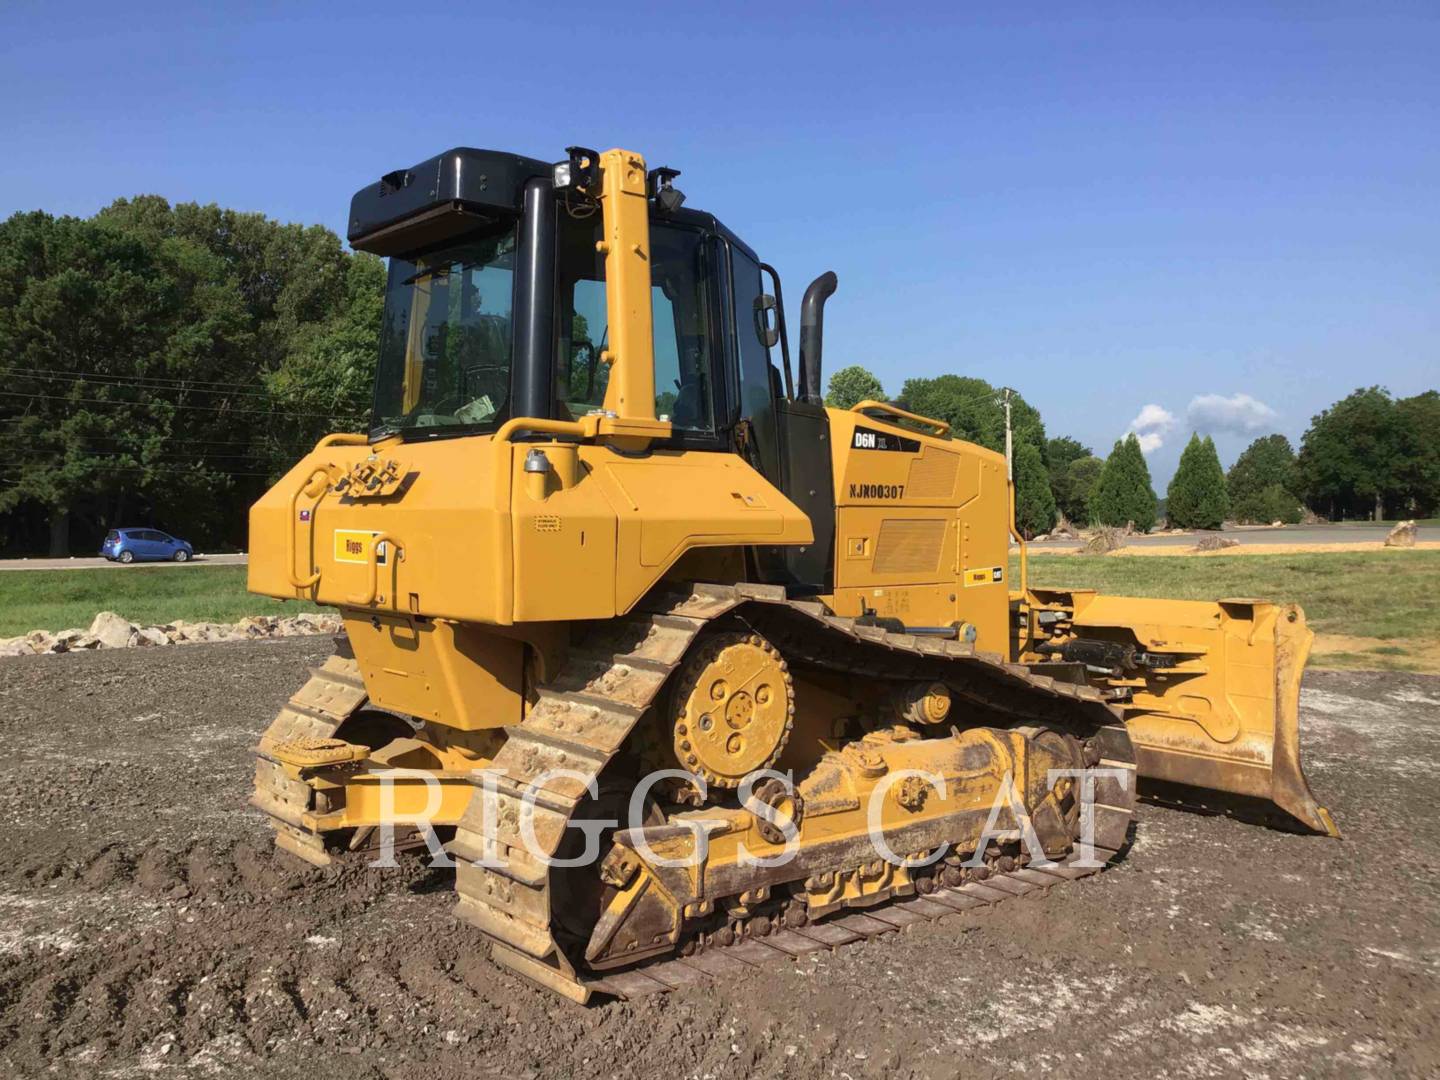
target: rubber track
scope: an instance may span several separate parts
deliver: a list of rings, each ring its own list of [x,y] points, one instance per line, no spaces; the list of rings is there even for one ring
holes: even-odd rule
[[[781,956],[787,943],[799,949],[796,938],[756,939],[682,959],[660,958],[633,970],[598,978],[575,972],[553,935],[549,872],[544,863],[529,855],[521,831],[521,811],[527,793],[534,799],[533,836],[547,856],[556,853],[571,815],[586,796],[585,779],[597,777],[617,752],[705,625],[725,615],[764,620],[766,634],[774,624],[782,656],[803,642],[806,662],[890,678],[938,672],[960,687],[959,696],[1021,720],[1044,720],[1062,714],[1109,731],[1105,763],[1132,771],[1125,791],[1106,790],[1097,800],[1097,851],[1121,848],[1134,800],[1133,754],[1120,716],[1093,687],[1059,682],[963,642],[888,632],[828,613],[821,604],[787,599],[780,587],[744,584],[735,586],[697,585],[682,593],[653,594],[629,617],[596,624],[580,641],[560,676],[539,690],[539,700],[521,724],[512,728],[492,767],[502,773],[494,814],[486,814],[485,798],[472,798],[450,847],[457,863],[458,914],[496,942],[495,959],[582,1001],[593,990],[625,997],[670,988],[648,972],[666,970],[675,980],[716,954],[745,965],[745,954]],[[799,937],[829,948],[896,928],[881,915],[913,921],[943,902],[918,897],[819,922]],[[959,905],[1004,896],[991,885],[961,887]],[[580,777],[550,777],[537,786],[542,774],[555,769],[575,770]],[[1040,888],[1044,879],[1028,877],[1023,892]],[[502,866],[475,866],[487,853]],[[1084,876],[1067,866],[1059,876]]]

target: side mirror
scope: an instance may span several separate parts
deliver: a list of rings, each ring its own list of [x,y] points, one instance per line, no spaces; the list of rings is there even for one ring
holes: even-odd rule
[[[776,299],[768,294],[761,294],[755,301],[754,305],[757,336],[767,349],[772,348],[780,341],[780,333]]]

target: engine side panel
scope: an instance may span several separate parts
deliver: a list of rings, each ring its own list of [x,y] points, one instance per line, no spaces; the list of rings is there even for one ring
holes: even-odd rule
[[[1008,651],[1008,503],[1003,456],[969,443],[923,435],[855,412],[830,409],[829,413],[837,511],[833,607],[842,614],[861,615],[866,609],[912,626],[947,626],[960,620],[975,625],[977,647],[997,652]]]

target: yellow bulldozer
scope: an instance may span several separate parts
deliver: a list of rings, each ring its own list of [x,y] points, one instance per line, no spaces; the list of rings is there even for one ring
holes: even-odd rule
[[[1298,607],[1252,599],[1182,602],[1029,587],[1007,456],[950,438],[947,424],[876,400],[837,410],[821,403],[823,310],[838,281],[826,272],[804,292],[797,370],[792,371],[779,274],[711,214],[685,207],[674,169],[648,169],[639,153],[571,147],[560,163],[462,147],[386,175],[353,196],[348,231],[352,246],[390,259],[370,432],[328,435],[251,509],[250,590],[338,607],[346,628],[335,652],[279,713],[258,746],[254,804],[271,818],[279,848],[319,866],[396,838],[454,857],[458,914],[490,938],[494,959],[572,999],[653,992],[887,931],[1089,874],[1124,852],[1136,795],[1336,836],[1302,776],[1296,700],[1312,636]]]

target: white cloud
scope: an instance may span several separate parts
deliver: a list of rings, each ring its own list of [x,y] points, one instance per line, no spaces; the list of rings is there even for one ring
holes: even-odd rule
[[[1198,395],[1191,400],[1187,410],[1187,418],[1191,427],[1202,432],[1231,432],[1241,434],[1257,433],[1273,426],[1278,417],[1276,411],[1264,403],[1245,393],[1236,393],[1228,397],[1217,394]]]
[[[1137,415],[1128,426],[1127,431],[1135,433],[1143,453],[1149,454],[1163,445],[1165,435],[1176,425],[1176,417],[1159,404],[1150,403],[1143,406]]]

